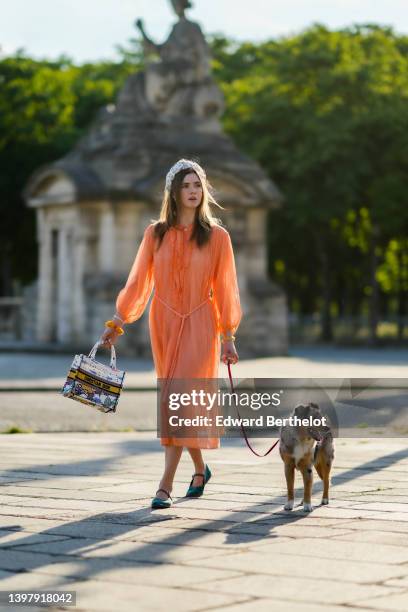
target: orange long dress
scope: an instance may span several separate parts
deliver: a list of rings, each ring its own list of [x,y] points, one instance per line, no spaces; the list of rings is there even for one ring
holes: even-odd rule
[[[187,226],[178,225],[169,229],[164,236],[161,246],[157,249],[158,241],[154,236],[154,222],[145,229],[143,238],[130,271],[126,284],[117,296],[116,308],[125,323],[132,323],[142,316],[154,288],[154,293],[149,312],[149,326],[152,351],[157,377],[165,380],[198,378],[205,379],[218,378],[221,350],[220,333],[235,332],[239,326],[242,316],[234,256],[230,236],[227,230],[220,226],[213,226],[210,240],[200,249],[194,241],[189,241],[194,223]],[[201,448],[216,448],[220,446],[219,435],[210,435],[203,437],[184,438],[174,437],[161,437],[161,444]]]

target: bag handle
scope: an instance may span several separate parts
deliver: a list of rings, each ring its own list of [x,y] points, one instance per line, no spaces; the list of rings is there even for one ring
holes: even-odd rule
[[[111,350],[111,354],[110,367],[114,369],[117,369],[116,362],[116,353],[115,348],[113,344],[110,344]],[[103,344],[99,339],[92,348],[88,356],[93,360],[95,360],[96,353],[99,347],[103,345]]]

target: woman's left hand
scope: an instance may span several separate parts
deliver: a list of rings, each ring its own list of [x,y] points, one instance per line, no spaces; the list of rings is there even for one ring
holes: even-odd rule
[[[233,341],[230,341],[222,343],[222,351],[221,358],[224,364],[227,364],[227,360],[228,360],[233,364],[237,363],[239,359],[238,353],[237,352]]]

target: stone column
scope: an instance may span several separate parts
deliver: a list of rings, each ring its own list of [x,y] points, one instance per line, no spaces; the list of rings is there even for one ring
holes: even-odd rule
[[[38,292],[38,308],[37,331],[36,330],[37,339],[41,342],[48,342],[52,340],[53,318],[53,303],[52,296],[53,292],[52,281],[52,252],[51,248],[52,242],[51,229],[48,224],[44,210],[38,210],[37,214],[38,230],[37,239],[39,243],[39,269]]]
[[[262,209],[252,209],[248,211],[247,222],[248,223],[247,230],[247,273],[249,278],[258,278],[267,279],[267,260],[266,237],[266,210]]]
[[[115,247],[115,219],[112,204],[107,202],[102,205],[100,216],[99,245],[98,254],[100,269],[103,272],[112,272],[114,269]]]
[[[72,260],[73,264],[72,273],[72,332],[73,340],[77,342],[83,340],[86,328],[86,313],[84,289],[84,279],[86,248],[86,235],[81,227],[77,225],[77,229],[74,235],[73,242],[73,247]]]
[[[247,244],[245,248],[245,254],[246,288],[244,306],[245,317],[240,329],[246,350],[245,355],[269,356],[277,354],[286,354],[288,341],[286,311],[287,313],[286,299],[282,289],[268,278],[267,270],[266,221],[266,210],[254,208],[248,211],[247,224]]]
[[[57,341],[63,343],[68,343],[72,341],[72,312],[71,308],[72,284],[72,261],[69,242],[68,231],[63,225],[59,231],[58,245],[57,282]]]

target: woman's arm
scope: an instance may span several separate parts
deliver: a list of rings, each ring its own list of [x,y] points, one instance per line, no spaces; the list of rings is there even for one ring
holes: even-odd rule
[[[216,262],[213,281],[214,300],[218,315],[218,330],[221,335],[221,339],[223,344],[223,351],[222,358],[225,364],[227,358],[231,358],[234,363],[239,359],[235,349],[234,342],[234,335],[239,326],[242,316],[235,262],[232,244],[228,231],[222,230],[216,256]]]
[[[143,238],[138,250],[126,283],[119,293],[116,300],[116,312],[112,319],[117,326],[122,327],[126,324],[132,323],[141,317],[145,309],[148,302],[154,286],[153,273],[153,247],[154,243],[153,226],[151,225],[145,230]],[[105,344],[114,343],[119,335],[114,328],[106,328],[101,336],[101,340]]]
[[[153,273],[153,248],[154,244],[153,225],[146,227],[143,238],[128,276],[127,282],[118,295],[116,301],[116,315],[121,318],[123,324],[128,324],[137,320],[142,316],[151,295],[154,286]]]

